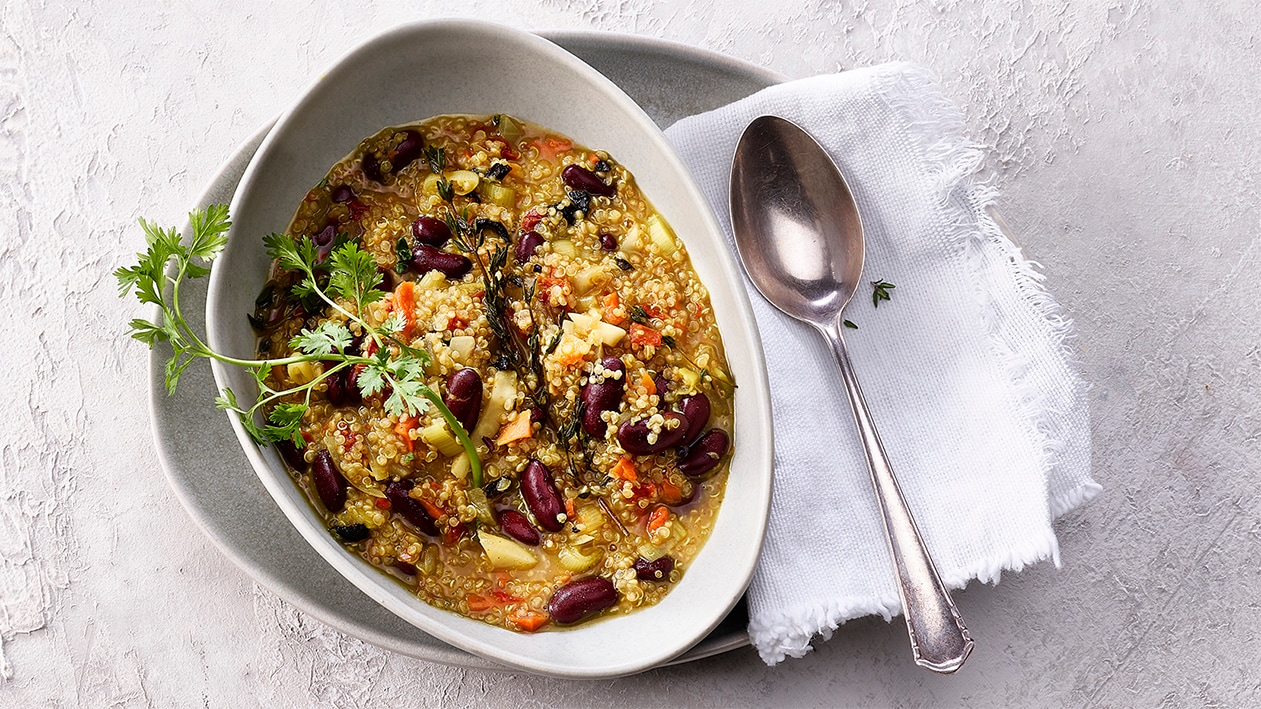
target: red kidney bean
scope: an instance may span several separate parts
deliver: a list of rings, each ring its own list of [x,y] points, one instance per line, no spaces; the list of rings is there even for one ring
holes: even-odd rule
[[[600,361],[603,368],[610,371],[621,372],[622,376],[616,379],[602,379],[588,384],[581,389],[580,398],[584,405],[582,425],[587,434],[603,440],[607,425],[600,415],[606,411],[616,411],[620,406],[625,388],[625,367],[618,357],[605,357]]]
[[[402,561],[395,561],[394,565],[396,569],[407,575],[414,576],[417,574],[417,570],[416,566],[410,563]]]
[[[594,576],[574,580],[562,586],[553,593],[548,605],[549,613],[554,621],[560,624],[573,624],[615,605],[619,599],[612,580],[602,577]]]
[[[539,525],[550,532],[560,532],[565,524],[558,517],[564,513],[563,502],[550,472],[541,462],[531,460],[521,478],[521,491],[523,499]]]
[[[333,202],[342,203],[348,202],[358,197],[348,185],[339,185],[331,191],[330,197]]]
[[[436,270],[441,272],[450,279],[457,280],[467,274],[471,268],[471,261],[463,255],[445,252],[424,244],[417,244],[414,248],[413,258],[410,263],[412,269],[421,275]]]
[[[535,231],[530,231],[521,235],[515,247],[514,252],[515,257],[518,262],[523,262],[529,259],[544,241],[543,237]]]
[[[333,224],[329,224],[320,232],[311,238],[317,249],[317,262],[323,262],[332,250],[336,240],[336,230]]]
[[[615,195],[617,190],[616,186],[607,184],[596,174],[582,167],[575,164],[566,167],[562,172],[562,180],[568,186],[576,190],[581,190],[596,195],[609,197]]]
[[[674,568],[675,562],[673,558],[667,555],[650,562],[641,557],[637,558],[633,567],[639,580],[648,581],[668,581],[669,575]]]
[[[316,455],[312,469],[312,478],[321,501],[330,512],[337,513],[344,509],[347,498],[347,482],[335,465],[330,454],[327,450],[322,450]]]
[[[478,372],[471,368],[463,368],[451,374],[446,381],[447,392],[443,402],[464,428],[466,432],[471,432],[476,424],[480,412],[483,389],[483,382]]]
[[[392,482],[385,487],[386,498],[390,501],[392,510],[397,513],[423,533],[432,536],[439,536],[435,521],[418,501],[409,496],[409,492],[415,484],[411,480]]]
[[[357,374],[354,368],[340,370],[331,375],[325,380],[327,385],[326,395],[333,406],[338,407],[349,405],[356,406],[362,403],[362,397],[357,385]]]
[[[403,141],[398,145],[391,163],[391,171],[396,174],[412,163],[423,154],[424,143],[421,135],[417,131],[407,130]]]
[[[530,409],[530,420],[531,424],[544,422],[545,416],[544,410],[540,407],[534,407]]]
[[[697,439],[705,429],[711,414],[711,407],[708,397],[703,393],[699,393],[693,396],[686,397],[679,403],[679,410],[688,421],[686,434],[682,442],[683,445],[688,445]]]
[[[452,236],[449,225],[440,219],[425,216],[421,216],[412,223],[411,229],[416,243],[437,247],[443,246]]]
[[[368,179],[374,182],[381,183],[383,178],[378,160],[374,154],[366,151],[361,160],[361,170]]]
[[[541,542],[541,535],[524,514],[515,510],[507,509],[499,512],[497,517],[500,528],[505,534],[522,543],[532,546],[538,546]]]
[[[618,442],[626,452],[636,455],[649,455],[659,453],[679,444],[687,431],[687,421],[681,413],[668,412],[663,415],[667,425],[662,428],[655,443],[648,443],[649,432],[647,419],[626,422],[620,425],[617,432]],[[674,428],[669,427],[670,421],[678,421]]]
[[[377,290],[388,292],[392,292],[397,286],[401,280],[398,275],[393,270],[380,267],[378,266],[377,271],[381,278],[380,282],[376,287]]]
[[[730,445],[728,434],[720,429],[712,429],[691,446],[686,455],[678,464],[680,471],[692,478],[700,477],[711,471],[727,453]]]
[[[654,376],[654,383],[657,395],[659,396],[661,401],[664,401],[664,397],[669,390],[669,381],[661,374],[659,373]]]
[[[611,252],[617,250],[618,246],[617,238],[613,234],[606,232],[600,232],[599,237],[599,242],[603,250]]]
[[[275,443],[278,452],[286,463],[292,468],[297,471],[305,471],[309,466],[304,457],[304,452],[305,446],[301,449],[296,446],[291,440],[286,439]]]

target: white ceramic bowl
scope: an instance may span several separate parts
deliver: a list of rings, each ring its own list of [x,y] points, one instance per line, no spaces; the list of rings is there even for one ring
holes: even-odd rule
[[[232,425],[259,478],[292,524],[329,563],[365,593],[407,621],[452,645],[519,669],[562,677],[612,677],[644,670],[677,655],[703,638],[736,603],[751,578],[759,555],[770,503],[772,454],[770,407],[762,349],[741,277],[707,202],[652,120],[613,83],[567,52],[540,37],[497,25],[465,21],[431,21],[402,26],[373,39],[349,53],[313,85],[280,118],[248,166],[231,205],[230,243],[214,266],[207,301],[207,328],[210,347],[236,357],[252,358],[256,338],[245,317],[266,278],[269,263],[261,237],[284,230],[307,190],[364,138],[384,128],[438,115],[508,113],[560,132],[585,145],[609,151],[635,175],[638,185],[686,243],[696,270],[708,287],[738,388],[735,405],[734,455],[725,499],[710,539],[681,581],[661,603],[635,613],[552,632],[515,633],[431,607],[337,543],[292,482],[274,449],[256,446],[233,416]],[[246,370],[213,364],[218,387],[229,387],[247,400],[256,390]]]

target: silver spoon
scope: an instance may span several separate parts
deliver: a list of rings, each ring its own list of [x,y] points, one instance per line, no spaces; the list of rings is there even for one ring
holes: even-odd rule
[[[937,672],[950,673],[960,668],[975,645],[929,556],[901,492],[866,405],[842,337],[842,312],[860,283],[864,256],[863,230],[855,202],[839,169],[820,145],[797,125],[776,116],[761,116],[748,125],[739,142],[732,167],[730,195],[732,221],[737,250],[750,279],[765,298],[785,314],[814,326],[827,340],[838,363],[868,464],[882,516],[916,664]]]

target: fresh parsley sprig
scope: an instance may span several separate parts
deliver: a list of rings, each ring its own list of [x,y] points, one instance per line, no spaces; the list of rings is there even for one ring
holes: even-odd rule
[[[385,297],[375,259],[352,241],[335,247],[324,264],[312,239],[273,234],[264,238],[268,253],[285,270],[298,272],[301,281],[290,291],[293,296],[325,303],[332,312],[345,318],[345,323],[330,318],[313,329],[304,329],[288,343],[296,353],[288,357],[253,360],[238,359],[213,351],[187,323],[180,309],[179,292],[184,279],[206,277],[212,263],[226,245],[229,225],[227,205],[215,205],[189,213],[192,237],[186,245],[175,228],[163,229],[142,219],[148,247],[134,266],[119,268],[115,273],[122,297],[133,291],[142,303],[156,305],[161,313],[156,322],[139,318],[130,322],[130,335],[152,347],[162,341],[170,344],[174,352],[165,367],[165,383],[169,394],[175,391],[182,373],[199,357],[248,368],[259,389],[255,402],[247,407],[227,388],[214,401],[219,408],[235,412],[250,435],[261,444],[288,440],[303,447],[300,428],[317,384],[350,368],[358,371],[355,381],[363,397],[370,397],[391,389],[383,407],[389,414],[415,416],[432,407],[443,417],[469,456],[471,483],[481,486],[482,470],[476,447],[437,393],[425,384],[424,373],[430,362],[429,354],[400,340],[404,318],[392,317],[380,326],[372,326],[362,317],[367,306]],[[278,391],[269,384],[270,374],[276,367],[318,361],[323,369],[308,381]],[[361,332],[375,344],[373,356],[350,353],[354,337],[349,324],[357,324]],[[322,287],[316,271],[327,275],[327,285]],[[258,421],[260,412],[266,414],[261,425]]]

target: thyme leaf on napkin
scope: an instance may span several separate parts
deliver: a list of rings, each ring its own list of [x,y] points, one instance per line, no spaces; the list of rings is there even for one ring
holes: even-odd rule
[[[298,240],[279,233],[264,238],[268,254],[284,269],[297,272],[301,281],[290,293],[304,292],[322,307],[345,318],[345,324],[329,320],[292,338],[288,344],[296,353],[286,357],[252,360],[233,358],[211,349],[185,319],[181,310],[180,289],[186,279],[208,276],[211,264],[227,244],[228,206],[219,204],[189,213],[193,236],[185,245],[177,228],[164,229],[141,218],[148,246],[133,265],[115,270],[121,298],[133,292],[141,303],[158,306],[160,314],[156,322],[140,318],[130,321],[130,336],[152,347],[164,341],[174,350],[164,369],[167,393],[174,393],[183,372],[197,359],[210,359],[249,370],[259,390],[255,401],[247,408],[228,387],[214,400],[217,407],[237,413],[245,429],[259,444],[289,441],[300,447],[306,446],[299,430],[316,386],[332,377],[358,373],[353,381],[365,397],[392,390],[384,405],[389,414],[415,416],[431,406],[440,413],[469,455],[471,480],[475,486],[481,486],[482,467],[474,445],[438,393],[425,384],[423,375],[431,360],[428,352],[412,347],[401,339],[405,325],[394,318],[375,328],[361,317],[367,305],[386,297],[374,258],[352,241],[337,245],[325,259],[308,236]],[[269,373],[281,366],[305,373],[301,382],[277,391],[268,382]],[[369,357],[353,349],[352,325],[359,328],[374,354]],[[259,413],[266,414],[261,425],[256,418]]]
[[[897,287],[895,285],[884,280],[880,280],[871,282],[873,289],[872,299],[873,303],[873,307],[878,307],[879,302],[882,300],[888,301],[892,299],[889,291]]]
[[[854,329],[858,329],[857,325],[851,321],[847,319],[843,320],[843,325],[847,328]]]

